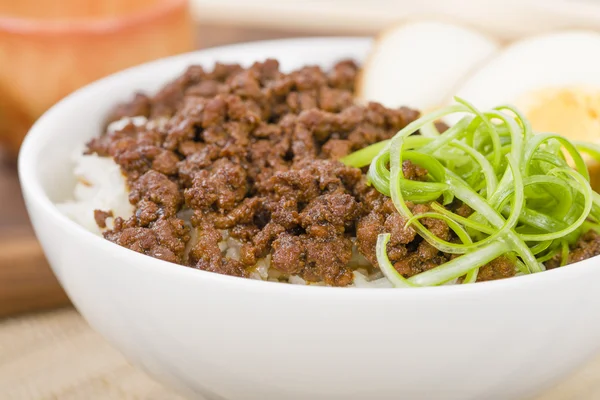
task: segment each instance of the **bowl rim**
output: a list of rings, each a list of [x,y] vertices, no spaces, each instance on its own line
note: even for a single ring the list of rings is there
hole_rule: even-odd
[[[160,59],[128,68],[91,83],[75,91],[58,102],[47,111],[36,121],[27,134],[21,147],[18,159],[18,172],[22,191],[28,202],[35,203],[50,219],[69,230],[73,230],[84,240],[97,247],[120,258],[130,258],[136,265],[144,264],[144,268],[152,268],[158,273],[180,274],[184,279],[202,279],[242,289],[259,292],[269,292],[303,295],[310,292],[310,295],[333,293],[337,296],[412,296],[445,296],[449,294],[485,293],[494,290],[514,289],[520,287],[551,280],[561,280],[564,274],[581,273],[592,268],[599,268],[591,261],[599,256],[575,263],[566,268],[558,268],[538,273],[498,280],[464,285],[446,285],[431,287],[421,287],[410,290],[384,290],[388,288],[356,288],[287,284],[224,275],[184,266],[157,259],[131,250],[111,242],[91,232],[63,214],[49,198],[36,175],[37,155],[47,141],[40,139],[50,137],[45,130],[45,126],[64,105],[76,101],[81,95],[95,91],[105,85],[111,85],[127,76],[134,74],[139,69],[156,67],[162,64],[169,64],[181,62],[191,65],[197,56],[231,52],[247,47],[292,46],[302,47],[318,45],[355,44],[365,45],[371,43],[371,38],[361,37],[338,36],[282,39],[247,42],[194,51]]]

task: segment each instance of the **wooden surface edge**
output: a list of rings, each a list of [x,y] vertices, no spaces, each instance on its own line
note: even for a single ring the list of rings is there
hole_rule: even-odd
[[[38,310],[47,310],[70,304],[69,300],[50,268],[47,262],[41,247],[32,233],[26,230],[17,231],[5,229],[0,231],[0,317]]]

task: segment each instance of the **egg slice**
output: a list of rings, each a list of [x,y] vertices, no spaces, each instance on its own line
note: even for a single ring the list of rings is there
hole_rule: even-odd
[[[545,35],[522,40],[508,47],[477,72],[457,90],[457,95],[471,102],[479,108],[486,109],[502,103],[510,103],[520,108],[530,120],[534,130],[556,132],[566,136],[573,140],[589,140],[600,141],[600,34],[581,31],[572,31]]]
[[[426,111],[442,105],[458,84],[466,75],[497,51],[498,44],[485,36],[467,28],[442,22],[426,21],[397,25],[383,32],[376,40],[359,78],[357,85],[358,100],[363,101],[377,101],[388,107],[408,106]]]
[[[469,101],[482,110],[504,103],[509,103],[518,107],[530,121],[534,130],[540,132],[556,132],[572,140],[593,142],[600,144],[600,34],[586,31],[569,31],[543,35],[518,41],[501,52],[486,65],[480,69],[457,90],[457,95]],[[593,186],[600,189],[600,177],[597,172],[599,164],[588,158],[588,163],[594,175]]]

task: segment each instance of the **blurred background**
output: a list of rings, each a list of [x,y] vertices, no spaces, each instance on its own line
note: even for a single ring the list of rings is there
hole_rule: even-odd
[[[373,36],[392,23],[408,19],[431,18],[456,21],[482,31],[503,41],[561,28],[586,28],[600,30],[600,3],[592,0],[505,0],[501,1],[413,0],[331,0],[309,1],[287,0],[15,0],[0,0],[0,319],[0,393],[12,393],[18,398],[177,398],[131,367],[90,329],[68,305],[68,299],[51,273],[29,225],[20,192],[15,164],[20,144],[28,129],[43,112],[70,92],[92,81],[127,67],[173,54],[237,42],[305,36],[350,35]],[[554,391],[543,399],[600,399],[600,361]]]

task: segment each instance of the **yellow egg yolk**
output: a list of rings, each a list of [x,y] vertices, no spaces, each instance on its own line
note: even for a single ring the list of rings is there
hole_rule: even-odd
[[[517,106],[523,110],[530,121],[534,130],[540,132],[556,132],[572,140],[600,142],[600,89],[594,90],[579,88],[548,88],[529,93],[517,100]]]
[[[524,112],[531,124],[534,131],[539,132],[555,132],[573,141],[583,141],[600,144],[600,89],[593,90],[588,88],[576,87],[566,87],[564,88],[547,88],[528,93],[516,100],[515,105]],[[592,186],[596,191],[600,190],[600,163],[583,154],[590,171]]]

